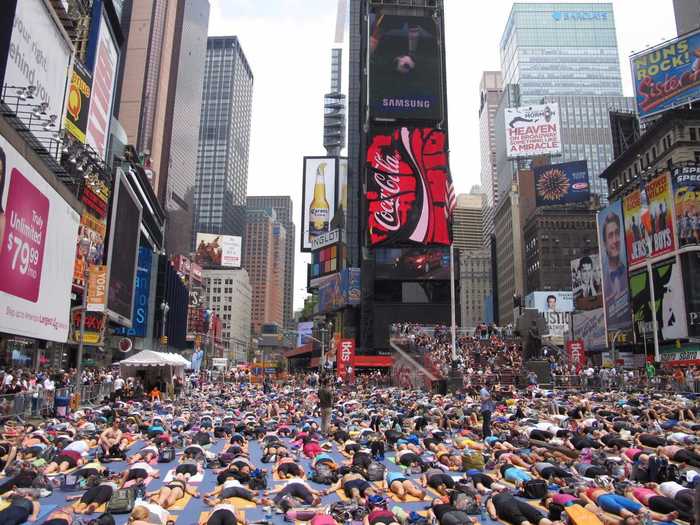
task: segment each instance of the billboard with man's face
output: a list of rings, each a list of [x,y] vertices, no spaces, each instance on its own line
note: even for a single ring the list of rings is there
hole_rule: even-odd
[[[600,252],[606,322],[608,332],[619,331],[630,331],[632,327],[632,319],[629,296],[626,247],[623,238],[624,227],[622,207],[621,201],[617,201],[598,212],[597,220]]]
[[[572,289],[573,293],[575,310],[586,311],[602,308],[602,287],[600,265],[600,259],[598,255],[585,256],[571,261]]]
[[[370,112],[371,118],[425,119],[437,121],[442,120],[442,47],[440,43],[440,22],[438,18],[374,13],[370,15],[370,38],[369,45],[370,77],[369,98]]]

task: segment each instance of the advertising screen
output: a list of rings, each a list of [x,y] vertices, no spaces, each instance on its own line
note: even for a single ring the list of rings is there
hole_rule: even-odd
[[[304,157],[303,190],[302,222],[301,235],[301,252],[311,252],[311,244],[313,240],[322,235],[330,232],[337,204],[336,186],[337,188],[336,165],[337,159],[333,157]]]
[[[105,158],[112,112],[112,107],[119,55],[115,42],[104,11],[101,15],[94,67],[92,72],[93,76],[92,92],[86,134],[86,142],[93,147],[101,157]]]
[[[129,328],[120,327],[113,330],[115,335],[135,337],[145,337],[147,332],[149,294],[150,288],[153,252],[150,247],[143,245],[139,247],[136,280],[136,286],[132,322],[132,326]]]
[[[683,270],[684,288],[686,299],[686,309],[688,330],[689,336],[695,338],[700,337],[700,251],[694,251],[681,254],[681,259]]]
[[[684,36],[646,50],[631,57],[632,77],[638,113],[641,119],[678,106],[690,103],[700,98],[700,72],[697,67],[697,60],[700,53],[700,31],[696,31]]]
[[[533,171],[535,183],[536,207],[542,206],[568,204],[588,201],[590,194],[590,189],[587,162],[584,160],[551,165],[534,167]]]
[[[443,131],[427,128],[402,128],[374,129],[368,137],[366,195],[368,202],[368,232],[371,245],[403,243],[450,245],[451,241],[451,218],[455,200],[446,151],[446,136]]]
[[[307,322],[299,322],[297,326],[297,341],[296,346],[300,347],[307,343],[313,341],[309,337],[313,335],[313,321],[309,321]]]
[[[660,333],[660,340],[669,341],[688,337],[686,318],[685,297],[683,288],[682,271],[675,258],[652,266],[652,270],[656,311],[657,328]]]
[[[622,202],[618,201],[598,212],[597,220],[601,265],[607,332],[622,331],[630,331],[632,327],[631,311],[630,307],[627,268],[626,246],[623,240],[623,223]]]
[[[73,275],[73,284],[76,289],[82,290],[84,286],[84,274],[86,264],[91,265],[98,265],[102,263],[104,255],[106,228],[106,221],[96,217],[86,210],[82,213],[76,244],[76,254],[75,265]],[[90,239],[92,250],[84,254],[80,248],[80,241],[84,238]]]
[[[555,312],[572,312],[574,308],[573,295],[572,291],[538,291],[528,294],[525,298],[525,307],[537,309],[540,313]]]
[[[87,127],[92,85],[92,76],[82,64],[74,61],[73,68],[67,101],[65,121],[65,129],[79,141],[85,143],[85,135]]]
[[[0,305],[0,332],[15,334],[64,343],[68,339],[69,325],[70,295],[75,257],[75,245],[73,241],[77,236],[80,217],[64,200],[4,138],[0,136]]]
[[[342,266],[342,262],[345,258],[346,247],[341,242],[313,251],[311,263],[309,266],[309,278],[313,279],[339,271]]]
[[[374,14],[370,14],[370,40],[369,45],[370,79],[369,96],[370,114],[372,118],[421,119],[442,120],[442,58],[438,18],[397,15]]]
[[[678,230],[679,247],[700,245],[700,165],[691,165],[683,167],[677,167],[673,169],[672,174],[676,221],[676,226]]]
[[[124,326],[131,327],[132,321],[135,281],[139,242],[142,207],[135,194],[129,185],[122,169],[117,167],[113,197],[109,236],[108,268],[109,268],[107,313],[111,319]]]
[[[623,207],[625,230],[625,239],[628,264],[631,266],[644,262],[649,252],[649,239],[646,233],[651,230],[650,220],[646,200],[646,193],[640,190],[636,190],[631,193],[623,197]]]
[[[603,300],[600,264],[600,259],[598,254],[571,260],[572,287],[574,306],[575,310],[582,310],[586,311],[601,308]]]
[[[24,87],[35,86],[34,99],[27,101],[35,104],[47,103],[46,115],[56,115],[58,125],[62,121],[64,114],[64,104],[68,78],[70,78],[70,68],[72,53],[72,48],[63,35],[44,0],[22,0],[17,2],[15,17],[5,75],[4,85]],[[35,126],[40,130],[42,126]]]
[[[645,186],[645,192],[648,200],[649,216],[647,233],[650,240],[650,257],[657,257],[672,252],[675,248],[675,238],[673,220],[673,194],[670,173],[666,172],[647,182]]]
[[[431,279],[450,280],[450,261],[448,248],[427,248],[417,247],[415,248],[376,248],[375,253],[375,265],[376,279],[405,280],[416,280]]]
[[[607,342],[605,324],[605,316],[603,307],[594,310],[578,312],[573,313],[573,336],[577,339],[583,340],[586,350],[601,350],[607,347]]]
[[[556,102],[549,104],[505,109],[506,145],[508,158],[512,159],[524,157],[532,157],[542,155],[560,155],[562,150],[559,106]]]
[[[653,339],[653,333],[652,310],[649,277],[649,273],[645,267],[638,270],[630,272],[629,280],[630,284],[630,293],[635,336],[636,341],[641,342],[645,339]]]
[[[241,268],[241,262],[242,238],[238,236],[233,236],[202,233],[197,233],[196,238],[196,247],[195,262],[204,268],[222,267],[235,268]]]

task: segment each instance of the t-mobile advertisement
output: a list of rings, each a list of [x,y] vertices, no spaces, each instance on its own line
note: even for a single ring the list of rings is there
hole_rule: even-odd
[[[4,138],[0,138],[0,277],[0,331],[61,342],[66,342],[69,325],[70,291],[72,281],[74,258],[74,244],[71,239],[76,239],[80,217],[64,200]]]

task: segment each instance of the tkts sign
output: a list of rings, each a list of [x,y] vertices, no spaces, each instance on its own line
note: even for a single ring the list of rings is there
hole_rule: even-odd
[[[367,181],[368,225],[371,246],[386,243],[406,243],[450,245],[451,239],[451,217],[456,201],[448,166],[445,133],[435,129],[402,127],[390,130],[376,130],[370,134],[366,160],[368,171]]]

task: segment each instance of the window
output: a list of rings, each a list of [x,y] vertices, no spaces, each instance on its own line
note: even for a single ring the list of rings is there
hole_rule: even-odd
[[[694,159],[696,163],[700,163],[700,151],[695,151],[694,154]]]
[[[690,133],[690,137],[691,141],[697,141],[697,132],[695,128],[689,128]]]

